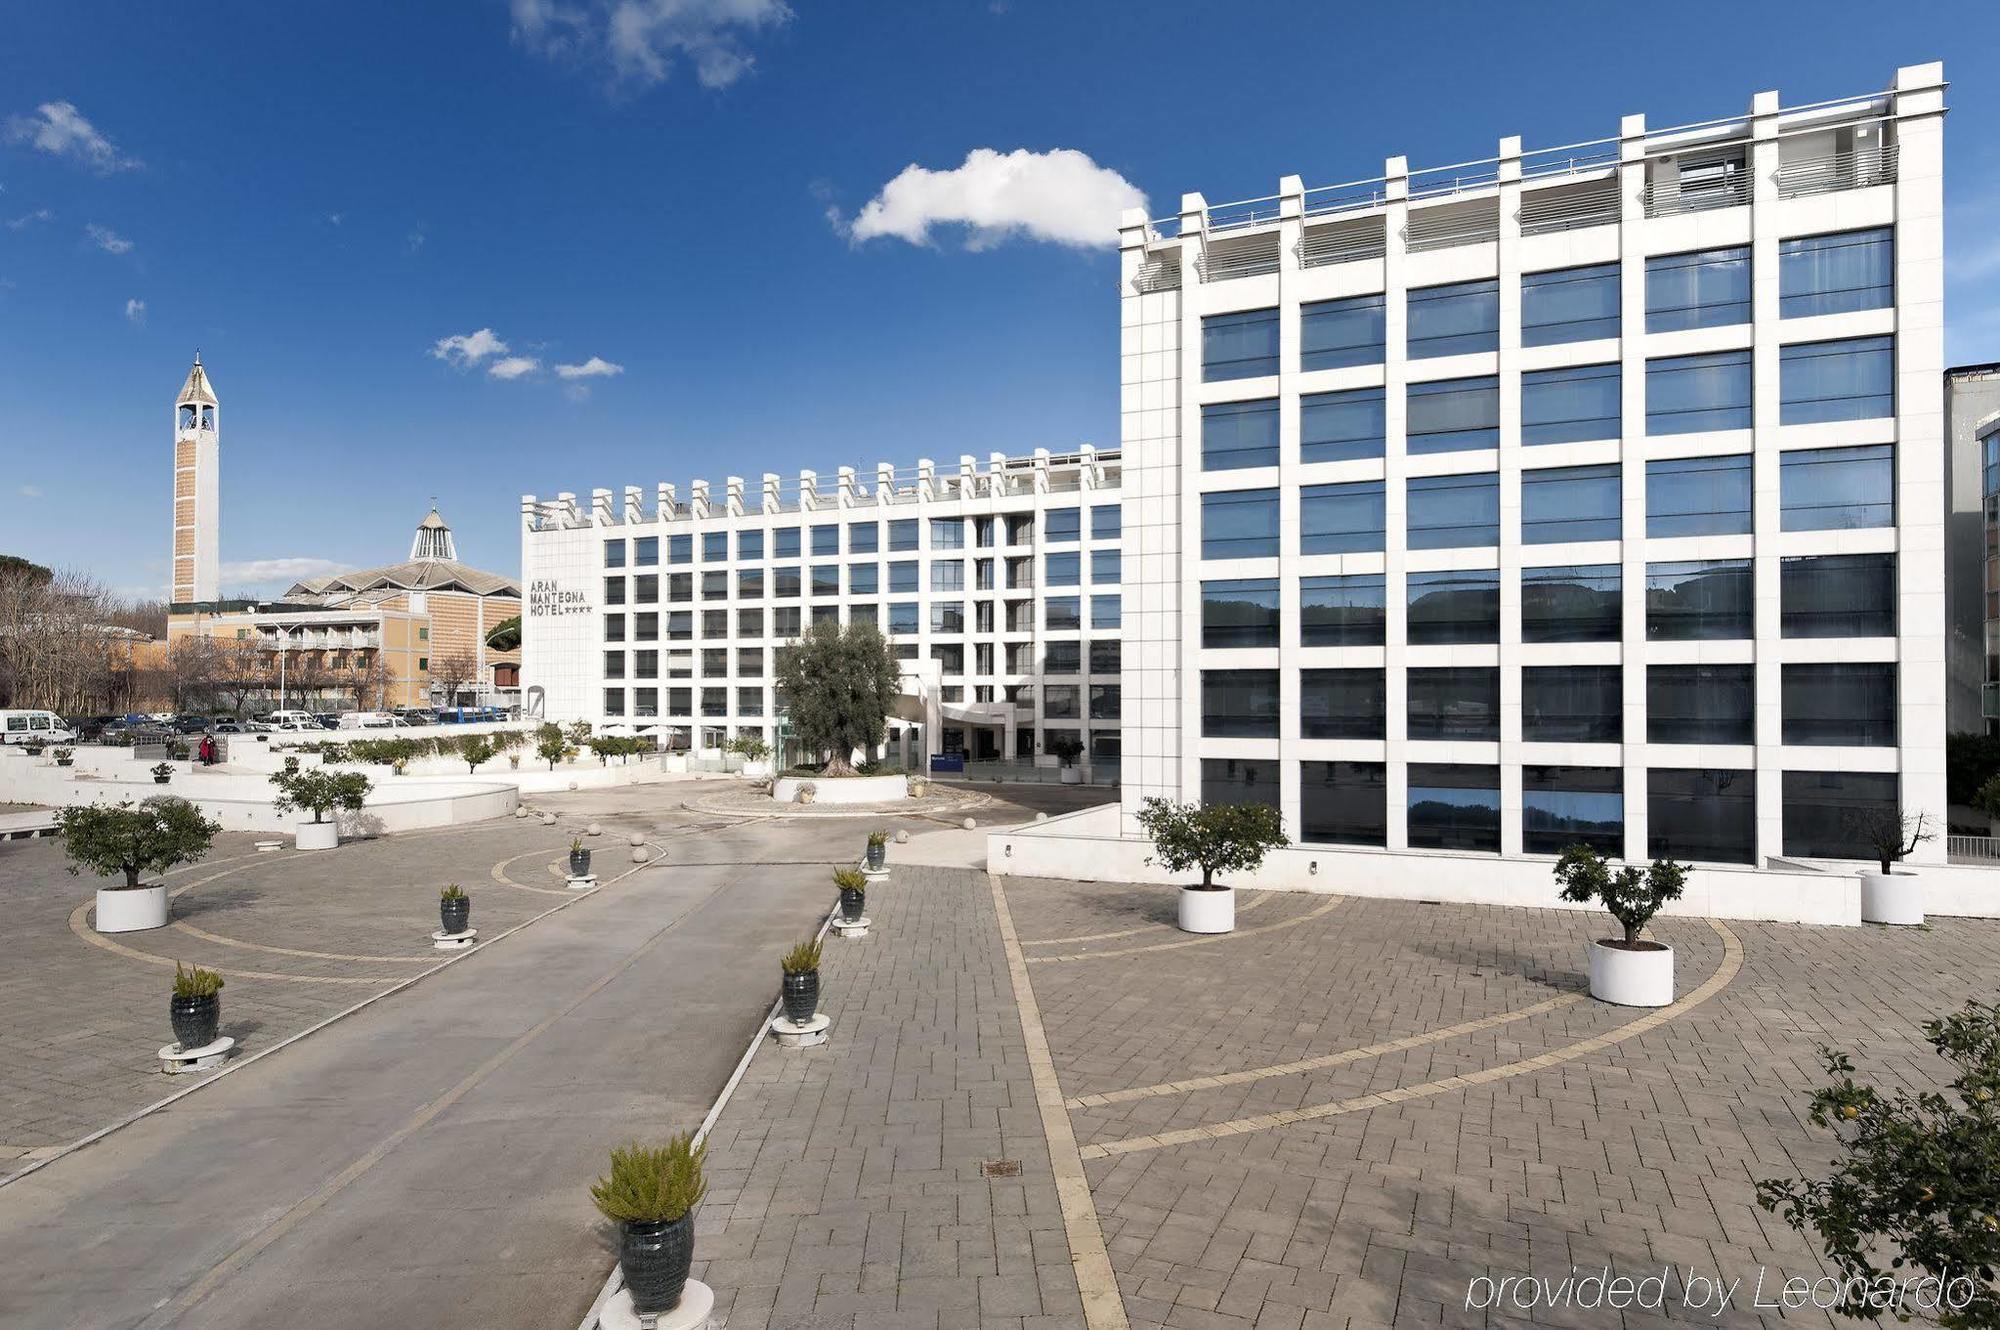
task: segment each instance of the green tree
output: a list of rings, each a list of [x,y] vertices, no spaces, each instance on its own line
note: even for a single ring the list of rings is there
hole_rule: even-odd
[[[221,824],[206,819],[192,803],[176,796],[154,796],[135,806],[129,800],[114,807],[100,804],[74,805],[58,811],[56,820],[72,876],[87,868],[100,877],[123,872],[127,888],[137,888],[143,871],[163,872],[179,864],[200,861],[208,852]]]
[[[1278,810],[1266,804],[1250,804],[1207,806],[1177,803],[1154,797],[1144,800],[1136,818],[1155,845],[1152,859],[1173,874],[1200,869],[1203,889],[1213,888],[1216,873],[1255,871],[1269,850],[1288,846]]]
[[[459,754],[468,763],[469,773],[476,774],[478,766],[495,756],[495,750],[491,742],[482,736],[473,736],[464,741]]]
[[[548,762],[551,772],[559,760],[564,756],[568,748],[568,741],[561,727],[553,723],[545,723],[538,728],[536,736],[536,745],[537,755]]]
[[[278,771],[271,776],[271,782],[280,792],[274,800],[274,808],[280,813],[302,810],[313,812],[313,823],[322,823],[325,814],[334,810],[359,811],[373,785],[363,773],[352,771],[335,771],[322,766],[308,769]]]
[[[1578,903],[1600,903],[1623,928],[1623,941],[1628,947],[1638,942],[1640,932],[1665,904],[1682,896],[1688,867],[1668,859],[1655,859],[1646,870],[1628,865],[1614,873],[1605,857],[1590,846],[1579,844],[1566,848],[1554,869],[1562,900]]]
[[[1798,1232],[1817,1231],[1827,1257],[1847,1279],[1878,1290],[1910,1276],[1910,1267],[1945,1283],[1937,1320],[1946,1327],[2000,1327],[2000,1073],[2000,1005],[1972,1004],[1923,1026],[1928,1043],[1956,1069],[1948,1095],[1938,1091],[1883,1093],[1854,1081],[1848,1055],[1821,1047],[1830,1082],[1811,1097],[1810,1121],[1839,1134],[1843,1157],[1831,1176],[1817,1179],[1767,1179],[1756,1184],[1759,1205],[1778,1213]],[[1894,1309],[1860,1298],[1841,1301],[1840,1312],[1860,1320]],[[1887,1271],[1878,1262],[1878,1253],[1890,1252]]]
[[[872,624],[860,623],[843,628],[835,622],[814,623],[803,637],[779,649],[776,672],[779,691],[793,732],[804,749],[824,759],[823,775],[834,777],[855,774],[849,760],[855,749],[870,753],[886,736],[886,717],[899,688],[899,668],[883,638]]]

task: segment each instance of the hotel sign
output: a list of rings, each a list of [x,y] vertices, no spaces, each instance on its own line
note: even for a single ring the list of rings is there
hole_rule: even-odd
[[[530,584],[528,610],[530,617],[549,617],[589,613],[591,609],[585,591],[562,588],[554,580],[535,580]]]

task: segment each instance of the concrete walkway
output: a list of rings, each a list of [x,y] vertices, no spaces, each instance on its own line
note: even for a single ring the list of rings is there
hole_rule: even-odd
[[[613,1250],[586,1195],[611,1146],[636,1134],[655,1138],[698,1123],[776,993],[778,953],[812,929],[831,898],[824,872],[802,842],[764,863],[652,867],[510,939],[0,1190],[0,1324],[40,1327],[350,1327],[415,1326],[547,1327],[576,1324],[594,1297]],[[752,847],[714,845],[736,859]]]

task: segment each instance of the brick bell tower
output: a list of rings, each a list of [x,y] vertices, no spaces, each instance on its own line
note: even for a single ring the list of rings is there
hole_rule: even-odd
[[[219,597],[219,406],[197,352],[175,403],[171,601],[177,604],[213,601]]]

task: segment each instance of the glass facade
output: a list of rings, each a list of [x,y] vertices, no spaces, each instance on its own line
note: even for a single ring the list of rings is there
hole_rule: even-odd
[[[1497,280],[1488,279],[1412,289],[1406,296],[1408,356],[1411,360],[1492,351],[1498,350],[1499,306]]]
[[[1529,446],[1621,438],[1622,407],[1620,366],[1616,363],[1526,372],[1521,375],[1521,442]]]
[[[1278,372],[1279,340],[1278,310],[1266,309],[1238,313],[1206,316],[1202,321],[1202,369],[1204,381],[1215,382],[1274,375]]]
[[[1620,265],[1612,263],[1524,274],[1521,283],[1521,345],[1536,346],[1618,337],[1621,325]]]
[[[1384,357],[1385,296],[1377,294],[1301,305],[1300,309],[1301,371],[1381,364]]]
[[[1350,391],[1303,395],[1300,399],[1300,461],[1306,463],[1354,460],[1383,456],[1385,445],[1384,393],[1380,387]]]
[[[1780,349],[1780,424],[1791,425],[1885,418],[1894,416],[1895,349],[1892,335],[1788,345]]]
[[[1894,243],[1891,227],[1780,240],[1780,313],[1783,318],[1807,317],[1892,307],[1894,300]]]

